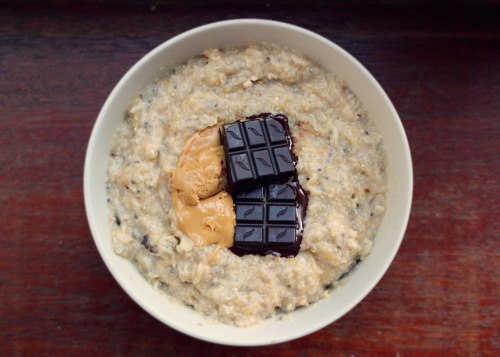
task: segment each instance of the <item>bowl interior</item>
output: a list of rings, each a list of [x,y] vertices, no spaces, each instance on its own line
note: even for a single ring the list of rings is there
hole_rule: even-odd
[[[227,21],[205,25],[182,34],[164,43],[149,53],[127,72],[109,96],[98,117],[89,142],[85,164],[84,181],[85,204],[90,227],[97,247],[107,267],[124,290],[144,309],[159,320],[184,333],[203,340],[230,345],[262,345],[286,341],[303,336],[319,329],[338,319],[356,305],[376,285],[391,263],[401,243],[409,216],[413,188],[411,159],[407,140],[399,118],[391,102],[381,87],[362,65],[346,52],[331,42],[311,32],[295,26],[274,21],[249,19]],[[105,188],[106,174],[111,138],[122,119],[131,98],[140,88],[150,83],[176,65],[208,48],[244,44],[250,42],[272,42],[292,48],[307,55],[318,62],[327,70],[344,79],[365,105],[383,138],[388,152],[388,183],[387,210],[375,240],[372,252],[353,272],[348,283],[336,289],[332,295],[306,308],[299,309],[281,319],[276,317],[250,328],[239,328],[208,322],[190,309],[170,301],[147,283],[132,263],[114,254],[109,233],[108,211]]]

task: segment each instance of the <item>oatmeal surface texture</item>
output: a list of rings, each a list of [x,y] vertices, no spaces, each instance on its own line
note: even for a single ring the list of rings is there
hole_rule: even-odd
[[[386,185],[386,162],[381,137],[357,98],[343,81],[329,73],[304,56],[289,49],[269,44],[254,44],[248,46],[209,50],[179,66],[165,78],[149,86],[133,99],[123,124],[114,136],[109,164],[107,189],[110,213],[112,244],[117,254],[134,262],[148,281],[174,300],[193,308],[208,319],[238,326],[249,326],[281,312],[289,312],[327,296],[354,264],[369,254],[374,236],[384,213]],[[175,168],[186,141],[197,132],[213,125],[229,123],[260,113],[283,114],[287,116],[294,143],[294,152],[298,157],[297,169],[299,180],[309,199],[300,251],[296,258],[250,255],[239,257],[223,247],[208,261],[217,245],[198,246],[179,230],[176,214],[171,204],[169,173]]]

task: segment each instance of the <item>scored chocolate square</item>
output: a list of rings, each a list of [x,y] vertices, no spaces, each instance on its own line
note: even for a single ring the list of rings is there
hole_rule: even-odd
[[[237,255],[251,254],[258,254],[262,255],[271,254],[290,257],[298,253],[301,241],[307,198],[297,181],[292,180],[284,184],[273,184],[244,191],[240,191],[233,194],[235,204],[236,222],[233,247],[229,248]]]
[[[287,118],[283,115],[260,114],[249,119],[228,124],[222,126],[221,133],[222,142],[225,149],[227,172],[227,188],[230,192],[261,186],[273,182],[284,182],[294,176],[296,160],[292,153],[292,141]]]

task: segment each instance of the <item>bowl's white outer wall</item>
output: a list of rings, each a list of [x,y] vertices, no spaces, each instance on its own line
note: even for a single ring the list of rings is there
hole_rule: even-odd
[[[381,87],[365,68],[350,55],[332,42],[316,34],[293,25],[268,20],[243,19],[218,22],[199,27],[172,38],[151,51],[129,70],[116,86],[105,103],[94,126],[87,149],[84,173],[84,194],[86,210],[91,231],[98,249],[106,265],[114,277],[131,298],[150,314],[174,329],[203,340],[229,345],[263,345],[287,341],[313,332],[333,322],[349,311],[365,297],[383,276],[395,256],[403,238],[410,212],[413,184],[412,166],[408,142],[397,112]],[[122,121],[129,102],[138,89],[152,82],[162,70],[167,70],[208,48],[242,44],[252,42],[272,42],[293,48],[317,61],[327,70],[344,79],[363,102],[383,137],[388,153],[388,181],[387,212],[376,237],[372,253],[356,268],[347,284],[336,289],[331,296],[303,309],[299,309],[282,319],[272,318],[254,327],[240,328],[205,321],[202,317],[188,308],[172,302],[153,288],[140,274],[132,263],[114,254],[111,245],[106,197],[106,173],[112,135]]]

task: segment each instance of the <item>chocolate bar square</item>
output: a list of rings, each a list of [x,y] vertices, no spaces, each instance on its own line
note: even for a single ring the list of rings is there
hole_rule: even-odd
[[[245,120],[223,125],[221,129],[222,142],[225,149],[227,172],[227,189],[231,192],[262,186],[271,183],[279,183],[288,181],[295,173],[296,160],[292,153],[292,140],[286,116],[282,115],[261,114]]]
[[[233,193],[233,197],[235,205],[236,219],[234,242],[230,249],[237,255],[254,254],[264,255],[269,254],[288,257],[296,256],[300,248],[307,198],[304,192],[296,180],[293,179],[283,184],[273,184],[252,189]]]

